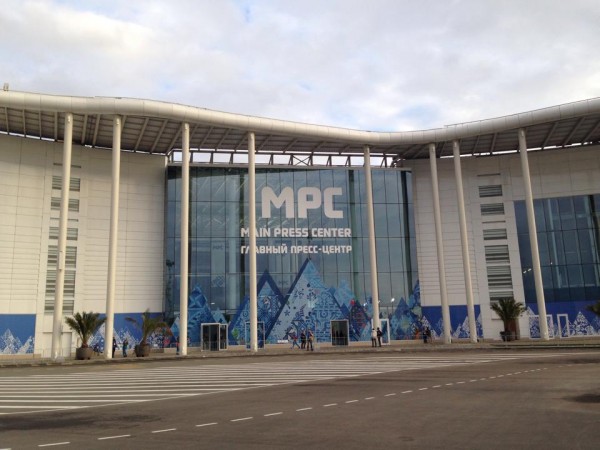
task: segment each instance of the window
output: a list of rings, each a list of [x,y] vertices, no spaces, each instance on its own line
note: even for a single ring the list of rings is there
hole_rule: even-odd
[[[487,229],[483,230],[483,239],[486,240],[498,240],[507,239],[507,231],[504,227],[500,229]]]
[[[501,263],[510,264],[508,245],[495,245],[493,246],[485,246],[485,251],[486,263],[496,264]]]
[[[80,192],[80,182],[81,182],[80,178],[72,177],[70,179],[70,191],[75,192]],[[57,190],[61,190],[62,188],[62,176],[58,175],[53,175],[52,180],[52,189]]]
[[[482,216],[501,215],[503,215],[505,212],[503,203],[493,203],[491,204],[482,204],[480,205],[481,213]]]
[[[69,203],[68,210],[71,212],[79,212],[79,207],[80,203],[79,199],[69,199]],[[57,197],[52,197],[51,202],[51,209],[54,210],[60,210],[61,198]]]
[[[578,196],[542,199],[535,201],[537,235],[542,276],[546,301],[585,301],[596,300],[600,291],[600,280],[597,275],[600,271],[600,232],[598,223],[595,219],[595,195]],[[518,237],[522,270],[525,289],[525,300],[529,303],[536,302],[535,291],[531,282],[532,260],[528,228],[518,227]],[[518,224],[526,219],[524,201],[515,202],[515,218]]]
[[[503,192],[502,191],[502,185],[489,185],[487,186],[479,186],[479,197],[482,198],[491,197],[502,196]]]

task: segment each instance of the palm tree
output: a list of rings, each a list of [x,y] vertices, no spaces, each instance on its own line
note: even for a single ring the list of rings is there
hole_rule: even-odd
[[[149,354],[149,345],[147,341],[148,337],[153,333],[160,330],[164,330],[169,336],[171,333],[167,323],[163,320],[162,316],[151,316],[148,308],[142,315],[141,320],[130,317],[126,317],[127,321],[132,323],[142,332],[142,338],[136,350],[136,354],[138,353],[138,349],[143,349],[144,356]]]
[[[595,304],[589,305],[585,308],[600,317],[600,300],[598,300]]]
[[[99,318],[100,313],[87,312],[79,313],[79,312],[70,317],[65,318],[66,324],[78,335],[81,340],[81,348],[87,348],[89,340],[102,325],[106,321],[106,317]]]
[[[503,322],[505,335],[511,333],[510,326],[522,313],[526,311],[526,307],[521,302],[517,302],[513,297],[499,299],[498,301],[491,304],[491,308]]]

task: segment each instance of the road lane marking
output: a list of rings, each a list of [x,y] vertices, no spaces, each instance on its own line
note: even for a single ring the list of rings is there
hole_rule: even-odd
[[[53,402],[64,403],[82,403],[87,402],[102,403],[110,400],[62,400],[58,399],[46,400],[36,398],[31,400],[4,400],[0,399],[0,402],[23,403],[49,403]],[[143,402],[144,400],[119,399],[115,401],[117,401],[120,403],[128,403]],[[1,408],[5,406],[0,405]]]
[[[116,439],[129,437],[132,435],[127,434],[125,435],[119,435],[113,436],[101,437],[96,440],[103,440]]]
[[[127,368],[111,371],[81,372],[65,375],[42,374],[25,377],[20,376],[0,377],[0,416],[41,411],[64,410],[70,408],[95,407],[107,404],[124,404],[168,399],[268,386],[354,377],[418,369],[438,368],[535,358],[565,357],[562,353],[537,353],[524,355],[510,353],[505,355],[485,354],[460,357],[423,355],[385,356],[381,355],[358,360],[351,357],[333,362],[314,360],[295,362],[257,363],[206,367],[202,366],[183,368],[166,367],[147,369]],[[130,390],[133,385],[146,387],[143,394],[132,394]],[[174,369],[187,381],[173,380]],[[545,367],[525,371],[525,373],[549,370]],[[489,378],[494,379],[518,374],[513,373]],[[294,381],[289,381],[290,372],[294,373]],[[466,380],[461,383],[448,383],[447,385],[470,383]],[[575,365],[569,364],[562,367],[570,367]]]
[[[433,388],[439,388],[442,386],[440,385],[434,385]]]
[[[69,445],[71,443],[66,441],[62,442],[43,444],[39,444],[38,447],[45,447],[65,445]],[[109,436],[98,438],[98,440],[118,439],[119,438],[131,437],[131,435],[120,435],[116,436]],[[525,372],[516,372],[502,375],[502,374],[490,377],[490,379],[498,378],[520,374]],[[152,433],[162,433],[178,430],[175,428],[171,428],[170,429],[156,430],[150,432]],[[253,419],[253,416],[229,420],[232,422],[244,421]],[[199,424],[195,427],[202,427],[215,425],[219,424],[216,421],[211,423]],[[264,414],[264,417],[282,415],[284,412],[275,412],[273,413]],[[447,386],[451,386],[454,384],[465,384],[467,381],[459,381],[454,383],[446,383]],[[299,412],[302,411],[312,410],[312,407],[306,407],[295,410]],[[470,383],[485,380],[488,378],[481,378],[479,379],[473,379],[469,380]],[[355,399],[351,400],[345,401],[346,404],[359,402],[361,400]],[[339,403],[333,403],[322,405],[325,407],[337,406]],[[384,397],[394,396],[397,394],[395,393],[384,394]],[[412,393],[413,389],[401,392],[403,394]],[[531,371],[537,371],[546,370],[549,368],[539,368]],[[424,387],[417,390],[422,391],[430,389],[429,387]],[[365,400],[371,400],[377,397],[365,397]],[[439,388],[443,385],[435,385],[430,388]],[[71,406],[65,406],[62,408],[78,408]],[[11,450],[9,449],[0,449],[1,450]],[[14,406],[13,406],[13,408],[19,408]],[[30,405],[29,408],[33,408]]]
[[[53,405],[38,405],[34,406],[20,405],[0,405],[0,409],[32,409],[41,408],[66,409],[79,409],[86,408],[83,406],[75,406]],[[52,411],[53,410],[44,410],[40,411],[32,411],[37,412]]]

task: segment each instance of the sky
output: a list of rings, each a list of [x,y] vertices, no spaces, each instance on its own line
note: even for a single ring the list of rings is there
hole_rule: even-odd
[[[0,12],[0,83],[9,83],[10,90],[66,95],[145,98],[243,114],[371,131],[399,131],[420,130],[512,114],[600,96],[600,7],[597,0],[362,0],[37,0],[3,0]]]

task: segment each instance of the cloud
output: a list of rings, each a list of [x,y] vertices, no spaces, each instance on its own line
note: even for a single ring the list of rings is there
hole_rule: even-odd
[[[2,80],[11,83],[11,89],[72,95],[97,95],[148,98],[234,112],[353,128],[375,130],[413,130],[497,116],[598,96],[600,63],[594,56],[600,45],[599,10],[591,0],[554,1],[397,1],[319,0],[207,1],[54,1],[6,0],[0,14]]]

